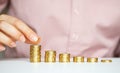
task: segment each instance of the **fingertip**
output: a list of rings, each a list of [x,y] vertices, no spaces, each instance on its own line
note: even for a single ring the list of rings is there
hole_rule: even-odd
[[[35,44],[39,44],[41,41],[40,36],[37,41],[36,40]]]
[[[30,40],[34,42],[36,42],[38,40],[38,36],[34,34],[35,35],[31,34],[30,36]]]
[[[27,43],[30,44],[35,44],[36,45],[40,43],[41,39],[40,37],[37,38],[39,39],[35,42],[28,40],[24,41]]]

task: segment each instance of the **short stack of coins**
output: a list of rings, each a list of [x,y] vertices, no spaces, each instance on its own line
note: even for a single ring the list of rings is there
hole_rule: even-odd
[[[60,54],[59,55],[59,62],[64,63],[70,62],[70,54],[68,53],[62,53]]]
[[[79,56],[75,56],[74,58],[73,56],[73,62],[77,63],[84,62],[84,57]]]
[[[37,62],[41,62],[41,46],[39,45],[31,45],[30,48],[30,62],[36,63]]]
[[[108,63],[112,62],[112,60],[104,59],[102,59],[101,62],[104,63]]]
[[[56,51],[48,50],[49,51],[45,51],[45,56],[44,59],[45,57],[45,62],[56,62]]]
[[[98,62],[98,58],[87,58],[87,62],[91,63],[95,63]]]

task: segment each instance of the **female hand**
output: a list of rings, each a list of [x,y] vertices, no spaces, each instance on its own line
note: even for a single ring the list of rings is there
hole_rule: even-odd
[[[38,35],[30,28],[23,22],[20,20],[14,17],[7,15],[4,14],[0,15],[0,51],[6,50],[5,49],[4,45],[11,47],[11,48],[16,47],[16,43],[14,42],[19,41],[32,44],[38,44],[40,41],[40,39]]]

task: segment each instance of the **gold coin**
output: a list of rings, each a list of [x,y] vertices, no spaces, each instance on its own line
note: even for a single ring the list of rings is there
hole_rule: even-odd
[[[98,62],[98,58],[87,58],[87,62]]]
[[[59,54],[59,62],[63,63],[66,62],[70,62],[70,54],[68,53],[63,53]]]
[[[39,62],[41,62],[41,46],[39,45],[30,45],[30,62],[34,63]]]
[[[73,58],[73,62],[84,62],[84,57],[76,56],[74,57]]]
[[[35,48],[38,48],[36,50],[41,50],[41,45],[30,45],[31,50],[34,50]],[[39,48],[39,49],[38,49]]]
[[[103,59],[105,60],[101,60],[101,62],[105,63],[109,63],[113,61],[111,60],[107,60]]]
[[[45,52],[45,62],[56,62],[56,51],[50,50],[46,51]]]

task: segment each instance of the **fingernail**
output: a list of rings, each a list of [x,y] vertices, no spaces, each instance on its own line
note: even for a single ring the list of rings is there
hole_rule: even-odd
[[[38,39],[38,37],[34,35],[30,35],[31,42],[32,41],[37,41]]]
[[[19,40],[23,42],[25,42],[25,38],[22,34],[22,36],[20,36]]]
[[[10,47],[16,47],[16,45],[13,41],[11,44],[10,42]]]
[[[0,51],[4,51],[5,49],[5,47],[0,47]]]

